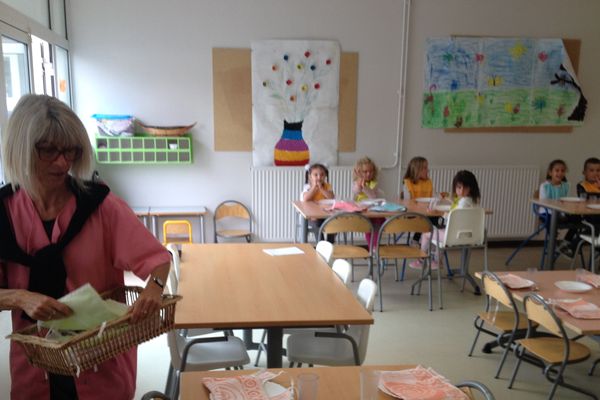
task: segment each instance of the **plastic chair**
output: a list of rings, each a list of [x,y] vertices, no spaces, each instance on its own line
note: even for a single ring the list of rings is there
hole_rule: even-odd
[[[519,313],[517,306],[511,292],[501,280],[494,274],[488,271],[483,271],[482,276],[483,285],[486,295],[486,302],[485,311],[478,314],[474,321],[474,325],[477,332],[468,355],[471,357],[481,332],[497,337],[497,343],[504,348],[504,351],[496,373],[495,378],[498,378],[508,354],[518,334],[523,337],[528,325],[526,315]],[[509,311],[498,311],[501,304],[504,310],[508,307]],[[485,327],[485,324],[499,333],[492,331]],[[533,327],[537,327],[536,322]]]
[[[249,243],[252,238],[252,218],[249,209],[241,202],[233,200],[228,200],[221,203],[216,207],[213,220],[214,242],[218,244],[218,238],[232,239],[233,238],[243,238]]]
[[[431,241],[432,245],[436,247],[439,253],[444,253],[450,250],[459,249],[466,252],[471,249],[479,248],[483,248],[484,252],[484,271],[488,271],[487,241],[485,229],[485,210],[479,206],[474,208],[454,209],[449,212],[447,219],[447,223],[443,239],[434,234]],[[463,281],[461,291],[464,291],[466,280],[470,279],[477,292],[478,288],[474,282],[473,278],[468,274],[468,261],[467,253],[463,253],[464,256],[462,261],[461,270],[463,277]],[[438,258],[441,264],[443,259],[440,254]]]
[[[517,346],[514,353],[518,359],[516,364],[508,388],[512,388],[518,370],[523,359],[531,360],[535,363],[541,363],[544,375],[553,384],[547,400],[553,399],[559,385],[589,396],[598,399],[594,394],[578,387],[568,384],[564,380],[564,371],[567,365],[584,361],[589,358],[591,353],[588,347],[569,338],[561,321],[555,314],[550,305],[539,295],[534,292],[525,296],[524,305],[528,320],[528,328],[526,337],[516,341]],[[553,336],[549,337],[532,337],[533,331],[533,321],[548,330]]]
[[[463,381],[455,386],[462,389],[473,389],[482,394],[485,400],[495,400],[495,398],[491,391],[483,384],[479,382],[475,381]],[[471,393],[467,393],[470,399],[474,399]]]
[[[304,362],[311,366],[315,364],[333,366],[340,365],[361,365],[364,361],[367,349],[370,325],[350,325],[347,330],[340,329],[336,332],[325,332],[301,333],[290,335],[287,340],[287,356],[292,368],[296,363],[299,368]],[[372,312],[377,290],[377,284],[369,279],[362,279],[358,289],[357,296],[362,305],[370,312]]]
[[[335,274],[340,278],[346,286],[350,282],[350,278],[352,266],[347,260],[343,259],[338,259],[333,262],[332,269]]]
[[[590,234],[580,234],[580,241],[577,246],[571,263],[571,270],[574,266],[574,263],[577,258],[577,254],[580,254],[583,259],[583,253],[582,249],[584,244],[589,244],[591,249],[590,256],[589,267],[591,272],[595,274],[597,256],[595,252],[597,247],[600,247],[600,236],[597,236],[596,234],[594,225],[584,220],[581,222],[586,225],[590,228]]]
[[[170,243],[192,243],[192,228],[190,222],[186,220],[168,220],[163,223],[163,245]]]
[[[316,250],[317,252],[324,260],[328,265],[331,265],[331,262],[334,248],[332,243],[322,240],[324,241],[319,241],[316,246]]]
[[[369,268],[369,275],[372,276],[373,270],[371,250],[353,244],[353,233],[359,233],[361,234],[370,233],[373,238],[373,227],[370,220],[360,214],[347,212],[343,212],[334,215],[326,219],[321,226],[319,232],[319,237],[326,237],[323,235],[333,234],[337,234],[337,241],[334,245],[332,258],[336,259],[340,258],[352,261],[356,259],[367,259]],[[352,280],[354,280],[354,270],[352,267]],[[348,235],[350,236],[350,245],[347,239]]]
[[[427,251],[423,251],[420,247],[408,244],[394,244],[393,237],[405,234],[408,236],[413,233],[427,233],[432,234],[433,230],[433,226],[430,220],[426,216],[416,213],[409,213],[411,212],[396,215],[388,219],[381,227],[378,233],[378,243],[375,253],[378,269],[378,278],[380,309],[382,312],[383,306],[381,280],[385,260],[396,259],[419,259],[424,261],[421,276],[419,282],[427,278],[429,285],[429,294],[428,299],[430,312],[432,309],[432,292],[431,269],[431,242]],[[439,305],[442,309],[441,286],[441,276],[438,268],[438,285]],[[387,236],[387,242],[393,244],[384,244]]]

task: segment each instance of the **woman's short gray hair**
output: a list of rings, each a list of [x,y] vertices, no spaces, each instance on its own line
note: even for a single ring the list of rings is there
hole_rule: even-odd
[[[84,125],[74,112],[63,102],[53,97],[45,95],[29,95],[21,97],[8,121],[7,128],[2,137],[2,159],[6,181],[25,190],[33,197],[39,197],[39,184],[35,178],[35,170],[38,159],[35,146],[40,142],[48,142],[63,147],[72,147],[79,146],[82,150],[82,157],[73,162],[70,172],[80,186],[83,179],[89,178],[92,164],[92,148],[87,134]]]

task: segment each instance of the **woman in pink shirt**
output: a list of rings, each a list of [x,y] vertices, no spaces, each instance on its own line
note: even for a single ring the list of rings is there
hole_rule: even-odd
[[[92,159],[92,150],[83,124],[65,104],[54,98],[42,95],[27,95],[22,97],[14,110],[2,139],[5,178],[12,183],[0,189],[0,310],[12,310],[13,330],[19,330],[37,320],[47,321],[68,316],[72,310],[56,299],[86,283],[90,284],[100,293],[124,284],[123,271],[132,271],[142,279],[151,278],[131,310],[133,323],[158,310],[169,267],[169,254],[138,220],[126,203],[110,192],[107,186],[82,180],[89,175]],[[19,344],[11,343],[10,354],[11,384],[11,399],[132,399],[135,392],[136,370],[136,352],[135,348],[97,366],[96,370],[86,371],[76,378],[50,374],[29,364]]]

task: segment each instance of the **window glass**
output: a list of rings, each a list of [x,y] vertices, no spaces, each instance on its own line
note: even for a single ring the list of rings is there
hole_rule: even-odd
[[[50,12],[51,30],[52,30],[61,36],[65,38],[67,37],[66,32],[65,9],[65,4],[64,0],[50,0]]]
[[[2,50],[4,66],[4,73],[8,115],[11,113],[21,96],[30,92],[30,87],[28,65],[28,58],[27,45],[2,35]]]
[[[55,69],[57,89],[57,96],[59,99],[67,104],[71,104],[71,101],[69,73],[68,52],[64,49],[59,46],[55,46]]]
[[[17,10],[23,14],[35,20],[44,26],[50,29],[49,23],[49,19],[48,0],[0,0],[4,3],[8,5]]]

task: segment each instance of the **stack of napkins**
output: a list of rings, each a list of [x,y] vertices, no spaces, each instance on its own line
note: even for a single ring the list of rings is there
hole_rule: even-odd
[[[569,301],[556,301],[556,304],[561,308],[568,312],[572,316],[579,319],[600,319],[600,307],[592,303],[590,303],[581,299],[575,302]]]
[[[413,369],[397,371],[382,371],[379,387],[380,390],[389,395],[404,400],[468,400],[469,398],[465,393],[453,385],[445,378],[430,368],[425,368],[420,365]]]
[[[338,201],[336,200],[330,207],[325,210],[330,211],[334,211],[357,212],[361,212],[367,209],[367,208],[368,207],[359,205],[354,202],[344,201]]]
[[[534,282],[531,281],[510,273],[503,275],[498,275],[498,278],[508,287],[512,289],[519,289],[528,288],[534,285]]]
[[[591,285],[596,288],[600,287],[600,275],[598,275],[591,273],[583,273],[579,278],[581,281]]]
[[[202,383],[210,390],[210,400],[290,400],[290,393],[286,391],[278,395],[270,397],[264,390],[264,384],[278,375],[267,371],[262,371],[257,373],[226,378],[214,378],[210,377],[202,378]]]

